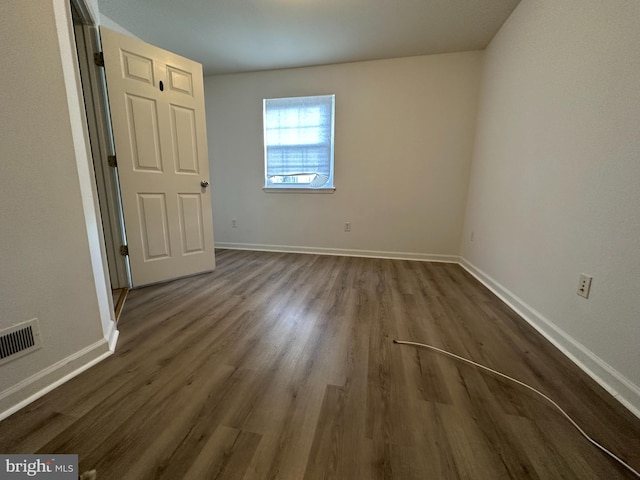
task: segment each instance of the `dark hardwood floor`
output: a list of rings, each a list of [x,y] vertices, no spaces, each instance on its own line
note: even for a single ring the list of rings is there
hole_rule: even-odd
[[[433,344],[514,376],[551,396],[597,440],[640,470],[640,422],[458,265],[391,260],[218,250],[216,272],[130,292],[119,322],[120,338],[116,354],[0,423],[0,453],[78,453],[82,470],[97,468],[99,479],[499,479],[624,479],[634,477],[586,441],[557,411],[528,390],[434,352],[392,343],[394,338]]]

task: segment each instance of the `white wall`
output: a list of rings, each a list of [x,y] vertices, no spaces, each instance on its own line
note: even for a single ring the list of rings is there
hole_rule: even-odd
[[[5,66],[0,73],[0,82],[4,87],[0,112],[0,141],[2,160],[0,185],[0,330],[33,318],[39,318],[43,349],[0,366],[0,418],[33,395],[49,388],[64,377],[86,367],[109,353],[109,342],[116,333],[106,284],[92,171],[84,129],[84,123],[71,32],[71,23],[67,0],[43,0],[36,2],[0,2],[0,63]]]
[[[129,36],[135,38],[139,38],[128,30],[123,27],[104,14],[100,14],[100,26],[105,27],[111,30],[121,34]]]
[[[640,132],[640,2],[621,0],[576,0],[559,2],[552,0],[523,0],[491,43],[486,53],[482,84],[477,133],[462,246],[462,255],[474,270],[583,365],[640,413]],[[580,272],[594,276],[591,297],[587,300],[575,295]]]
[[[482,52],[461,53],[209,77],[205,78],[205,89],[216,245],[400,256],[412,258],[458,258],[475,122],[479,78],[482,62]],[[262,98],[336,93],[335,174],[336,191],[332,194],[265,193],[262,189],[264,170],[262,134]],[[352,233],[343,232],[344,221],[352,223]],[[232,217],[237,220],[237,228],[231,228]]]

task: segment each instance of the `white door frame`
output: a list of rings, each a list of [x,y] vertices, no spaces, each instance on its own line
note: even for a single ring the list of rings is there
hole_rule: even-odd
[[[94,61],[94,54],[101,51],[100,37],[98,27],[91,15],[85,0],[69,0],[74,14],[74,26],[80,71],[83,87],[84,100],[98,195],[111,288],[131,288],[131,282],[128,258],[120,253],[120,247],[126,244],[126,239],[117,173],[117,169],[109,165],[109,156],[114,155],[113,137],[106,93],[106,84],[103,68],[97,66]]]

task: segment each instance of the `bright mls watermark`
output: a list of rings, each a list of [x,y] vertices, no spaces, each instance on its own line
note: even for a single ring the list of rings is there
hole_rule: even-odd
[[[78,480],[78,455],[71,455],[67,454],[63,455],[47,454],[23,455],[8,455],[0,454],[0,480],[46,479],[51,480]]]

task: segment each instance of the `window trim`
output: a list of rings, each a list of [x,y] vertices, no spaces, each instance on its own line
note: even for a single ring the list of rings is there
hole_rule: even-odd
[[[271,193],[333,193],[335,190],[334,167],[335,155],[335,94],[322,94],[318,95],[310,95],[290,97],[276,97],[263,99],[263,123],[262,127],[263,137],[263,153],[264,161],[263,184],[263,191]],[[279,184],[269,183],[267,175],[268,167],[268,158],[267,154],[268,146],[266,143],[266,128],[267,100],[287,100],[313,98],[315,97],[331,97],[331,118],[329,152],[329,177],[325,185],[327,186],[312,187],[307,184],[283,183]]]
[[[285,187],[262,187],[263,191],[267,193],[310,193],[329,194],[334,193],[336,189],[335,186],[331,187],[291,187],[287,186]]]

